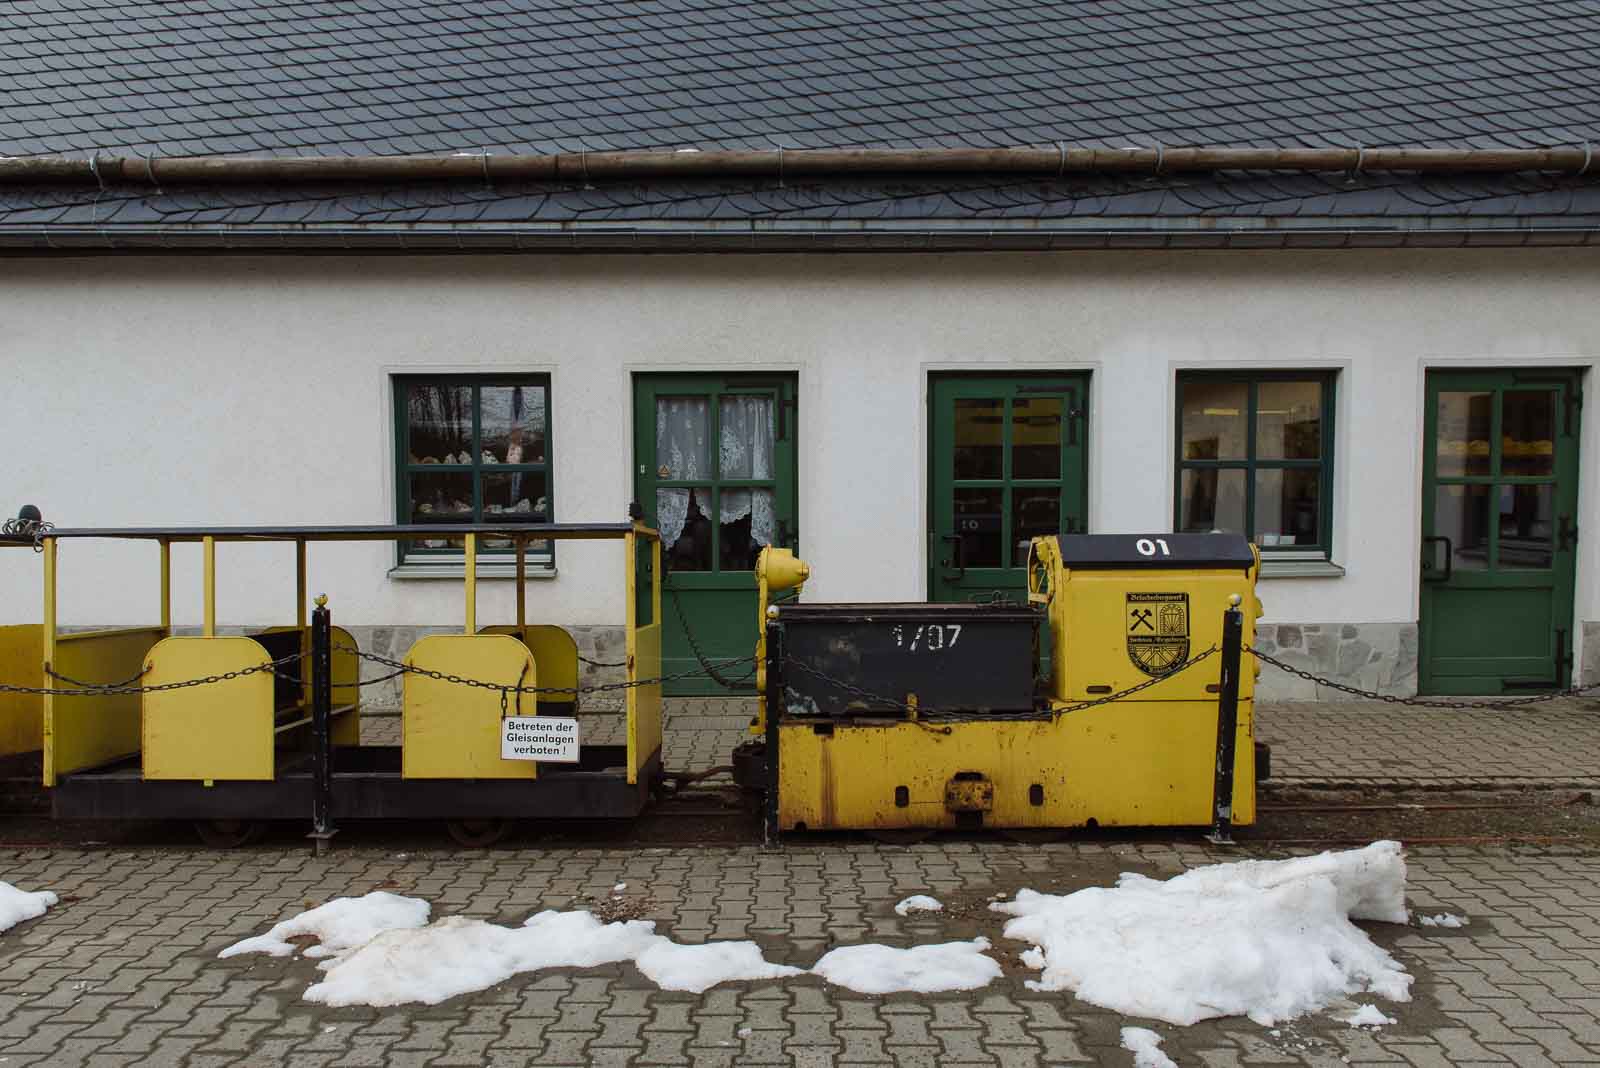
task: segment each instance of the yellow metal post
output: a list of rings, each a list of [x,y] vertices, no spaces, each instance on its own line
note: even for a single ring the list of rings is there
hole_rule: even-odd
[[[661,568],[662,546],[660,538],[653,538],[651,543],[652,563],[652,603],[651,622],[659,624],[662,620],[662,591]]]
[[[516,562],[516,622],[519,638],[525,638],[526,617],[525,562],[525,541],[518,536],[515,540]]]
[[[42,627],[43,664],[47,669],[53,664],[56,654],[57,602],[57,545],[55,539],[46,537],[43,542],[43,593],[44,597]],[[55,786],[53,732],[54,698],[52,694],[45,693],[42,703],[43,786],[50,787]],[[48,690],[53,688],[53,682],[48,672],[42,672],[42,685]]]
[[[160,552],[160,624],[163,630],[170,633],[171,625],[171,543],[163,539],[159,544]]]
[[[216,624],[215,551],[215,538],[208,535],[203,537],[203,636],[214,637]]]
[[[304,539],[296,540],[296,626],[302,630],[307,627],[307,548]]]
[[[465,568],[465,634],[471,635],[476,633],[476,534],[469,533],[464,536]]]
[[[302,657],[301,664],[310,664],[312,644],[307,612],[307,547],[304,539],[297,539],[295,543],[296,551],[296,609],[295,624],[300,638],[299,651]],[[309,707],[312,699],[312,673],[308,670],[302,670],[301,702]]]

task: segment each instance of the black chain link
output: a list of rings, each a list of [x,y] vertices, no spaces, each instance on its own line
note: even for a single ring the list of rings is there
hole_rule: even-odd
[[[1435,698],[1387,695],[1331,680],[1294,666],[1253,648],[1246,648],[1248,652],[1258,659],[1287,673],[1333,690],[1369,700],[1397,705],[1457,710],[1466,709],[1512,709],[1564,698],[1581,697],[1600,687],[1600,683],[1521,698],[1507,698],[1476,700],[1446,700]]]
[[[265,663],[223,673],[186,680],[149,686],[133,685],[126,683],[104,685],[79,682],[59,675],[50,668],[45,669],[47,674],[72,683],[75,688],[33,687],[0,683],[0,692],[63,696],[101,696],[124,695],[164,692],[198,686],[214,684],[265,672],[298,682],[299,677],[282,675],[276,669],[304,658],[304,654],[298,652]],[[143,669],[135,679],[145,675]]]
[[[7,519],[0,525],[0,536],[16,539],[31,539],[34,551],[43,552],[43,541],[49,531],[55,529],[55,523],[16,517]]]
[[[785,658],[784,668],[794,668],[843,690],[849,694],[880,706],[880,710],[901,712],[913,721],[946,734],[950,733],[949,728],[935,728],[923,722],[971,721],[992,718],[983,713],[944,711],[902,701],[871,692],[792,658]],[[1172,678],[1214,655],[1219,649],[1213,646],[1162,675],[1155,676],[1120,691],[1087,701],[1023,713],[1008,713],[993,718],[1033,720],[1053,720],[1059,716],[1118,701]]]
[[[675,587],[663,583],[667,591],[688,643],[701,669],[693,674],[702,674],[726,689],[742,693],[753,693],[753,688],[743,685],[756,675],[756,667],[752,666],[751,671],[739,679],[731,680],[724,677],[705,655],[694,635],[680,601]],[[735,662],[743,662],[757,658],[753,656]]]

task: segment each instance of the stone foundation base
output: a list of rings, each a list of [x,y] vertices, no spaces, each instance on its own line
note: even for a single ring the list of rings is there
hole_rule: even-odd
[[[1346,685],[1393,696],[1414,696],[1417,691],[1418,632],[1416,623],[1296,623],[1258,624],[1256,648],[1287,663]],[[1270,665],[1262,664],[1256,692],[1258,701],[1348,701],[1361,699],[1292,675]]]

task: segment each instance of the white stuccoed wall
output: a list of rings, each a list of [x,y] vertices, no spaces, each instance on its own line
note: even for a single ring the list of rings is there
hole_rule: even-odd
[[[556,516],[565,521],[618,521],[631,495],[631,372],[767,367],[800,372],[801,545],[816,574],[807,594],[819,600],[919,599],[925,594],[926,379],[932,370],[1092,370],[1090,523],[1097,532],[1171,529],[1174,371],[1209,366],[1340,368],[1335,560],[1349,570],[1343,579],[1268,580],[1261,589],[1272,621],[1395,622],[1416,620],[1422,386],[1426,366],[1591,365],[1600,351],[1600,259],[1587,250],[1460,251],[1002,254],[934,256],[14,259],[0,261],[0,420],[7,441],[0,473],[0,511],[31,501],[63,525],[383,523],[394,521],[390,374],[410,370],[551,372]],[[389,545],[313,546],[310,577],[344,624],[449,624],[460,617],[458,583],[389,580]],[[155,548],[71,543],[62,550],[62,623],[141,623],[155,616]],[[572,625],[621,621],[620,548],[569,544],[560,549],[560,578],[532,587],[530,604],[540,617]],[[292,611],[292,549],[223,546],[219,617],[235,624],[286,620]],[[28,552],[0,551],[0,623],[38,619],[40,566]],[[1600,405],[1586,417],[1581,529],[1600,539]],[[175,550],[175,621],[199,621],[198,548]],[[1579,572],[1578,619],[1600,619],[1600,583],[1586,553]],[[492,582],[481,595],[481,621],[511,614],[511,584]]]

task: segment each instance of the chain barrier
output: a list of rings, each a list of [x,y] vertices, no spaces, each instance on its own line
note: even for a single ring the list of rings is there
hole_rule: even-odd
[[[49,531],[55,529],[55,523],[19,517],[5,519],[0,525],[0,536],[13,539],[31,539],[35,553],[43,551],[43,541]]]
[[[0,683],[0,692],[62,696],[113,696],[163,692],[223,682],[245,677],[265,671],[290,681],[300,682],[300,677],[279,672],[278,668],[304,658],[305,654],[297,652],[265,663],[223,673],[151,686],[135,685],[130,682],[104,684],[86,683],[60,675],[50,668],[44,669],[51,677],[71,683],[74,688],[34,687]],[[132,678],[137,679],[144,676],[146,669]]]
[[[950,734],[950,727],[936,728],[932,723],[963,722],[991,718],[981,713],[945,711],[912,704],[869,691],[792,658],[785,658],[784,669],[795,669],[843,690],[853,696],[884,707],[883,710],[903,713],[912,721],[939,733]],[[1074,704],[1017,714],[1008,714],[996,718],[1051,721],[1060,716],[1119,701],[1174,677],[1216,654],[1219,648],[1214,645],[1160,676],[1155,676],[1117,692]]]
[[[567,696],[628,690],[703,675],[702,669],[696,668],[682,672],[643,679],[569,687],[545,687],[491,682],[423,668],[347,646],[335,646],[335,651],[351,653],[359,658],[395,669],[381,678],[357,681],[356,686],[366,686],[407,674],[417,675],[441,682],[500,692],[502,715],[509,710],[509,694],[557,694]],[[753,662],[758,658],[753,655],[725,661],[722,666]]]
[[[1289,674],[1327,688],[1365,699],[1396,705],[1456,710],[1469,709],[1487,709],[1506,710],[1560,699],[1585,696],[1600,688],[1600,683],[1525,697],[1475,700],[1448,700],[1424,697],[1404,697],[1383,694],[1332,680],[1286,663],[1275,657],[1246,646],[1245,652]]]

